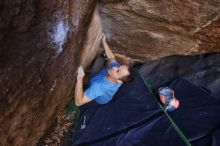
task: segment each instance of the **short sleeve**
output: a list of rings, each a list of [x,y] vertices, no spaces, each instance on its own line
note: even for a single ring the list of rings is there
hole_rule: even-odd
[[[90,87],[85,90],[85,95],[91,100],[92,100],[98,97],[102,94],[102,91],[99,85],[97,84],[92,84],[89,86]]]
[[[119,67],[120,65],[116,60],[112,60],[111,63],[111,67]]]

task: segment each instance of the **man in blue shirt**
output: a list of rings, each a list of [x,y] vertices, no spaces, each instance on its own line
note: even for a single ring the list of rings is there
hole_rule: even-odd
[[[108,103],[116,92],[123,82],[124,81],[130,80],[132,78],[132,74],[131,69],[129,66],[125,65],[120,65],[116,60],[114,55],[108,45],[106,41],[106,39],[104,35],[103,36],[102,41],[105,52],[107,57],[111,62],[111,66],[107,68],[102,70],[102,71],[95,75],[91,78],[89,87],[83,93],[83,79],[85,75],[83,68],[81,66],[78,68],[77,81],[75,91],[75,105],[80,106],[89,102],[93,100],[99,104],[104,104]]]

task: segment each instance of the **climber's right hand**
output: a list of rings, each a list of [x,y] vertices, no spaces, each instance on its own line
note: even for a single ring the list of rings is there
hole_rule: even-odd
[[[84,70],[82,66],[79,66],[77,72],[77,78],[82,78],[86,75],[85,74]]]

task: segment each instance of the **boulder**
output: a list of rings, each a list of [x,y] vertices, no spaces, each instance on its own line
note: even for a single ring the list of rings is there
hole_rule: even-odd
[[[118,0],[105,0],[101,12],[101,17],[103,29],[107,37],[108,42],[117,53],[126,55],[133,58],[145,60],[154,59],[172,55],[193,55],[214,52],[219,52],[220,48],[219,44],[220,40],[220,4],[219,0],[187,0],[183,2],[181,1],[170,1],[164,0],[160,1],[148,0],[126,0],[122,1]]]

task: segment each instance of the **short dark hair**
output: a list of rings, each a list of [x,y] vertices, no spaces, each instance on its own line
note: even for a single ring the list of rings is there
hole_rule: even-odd
[[[129,75],[125,76],[119,79],[124,82],[129,82],[133,80],[134,79],[135,71],[135,70],[132,65],[128,65],[128,69]]]

